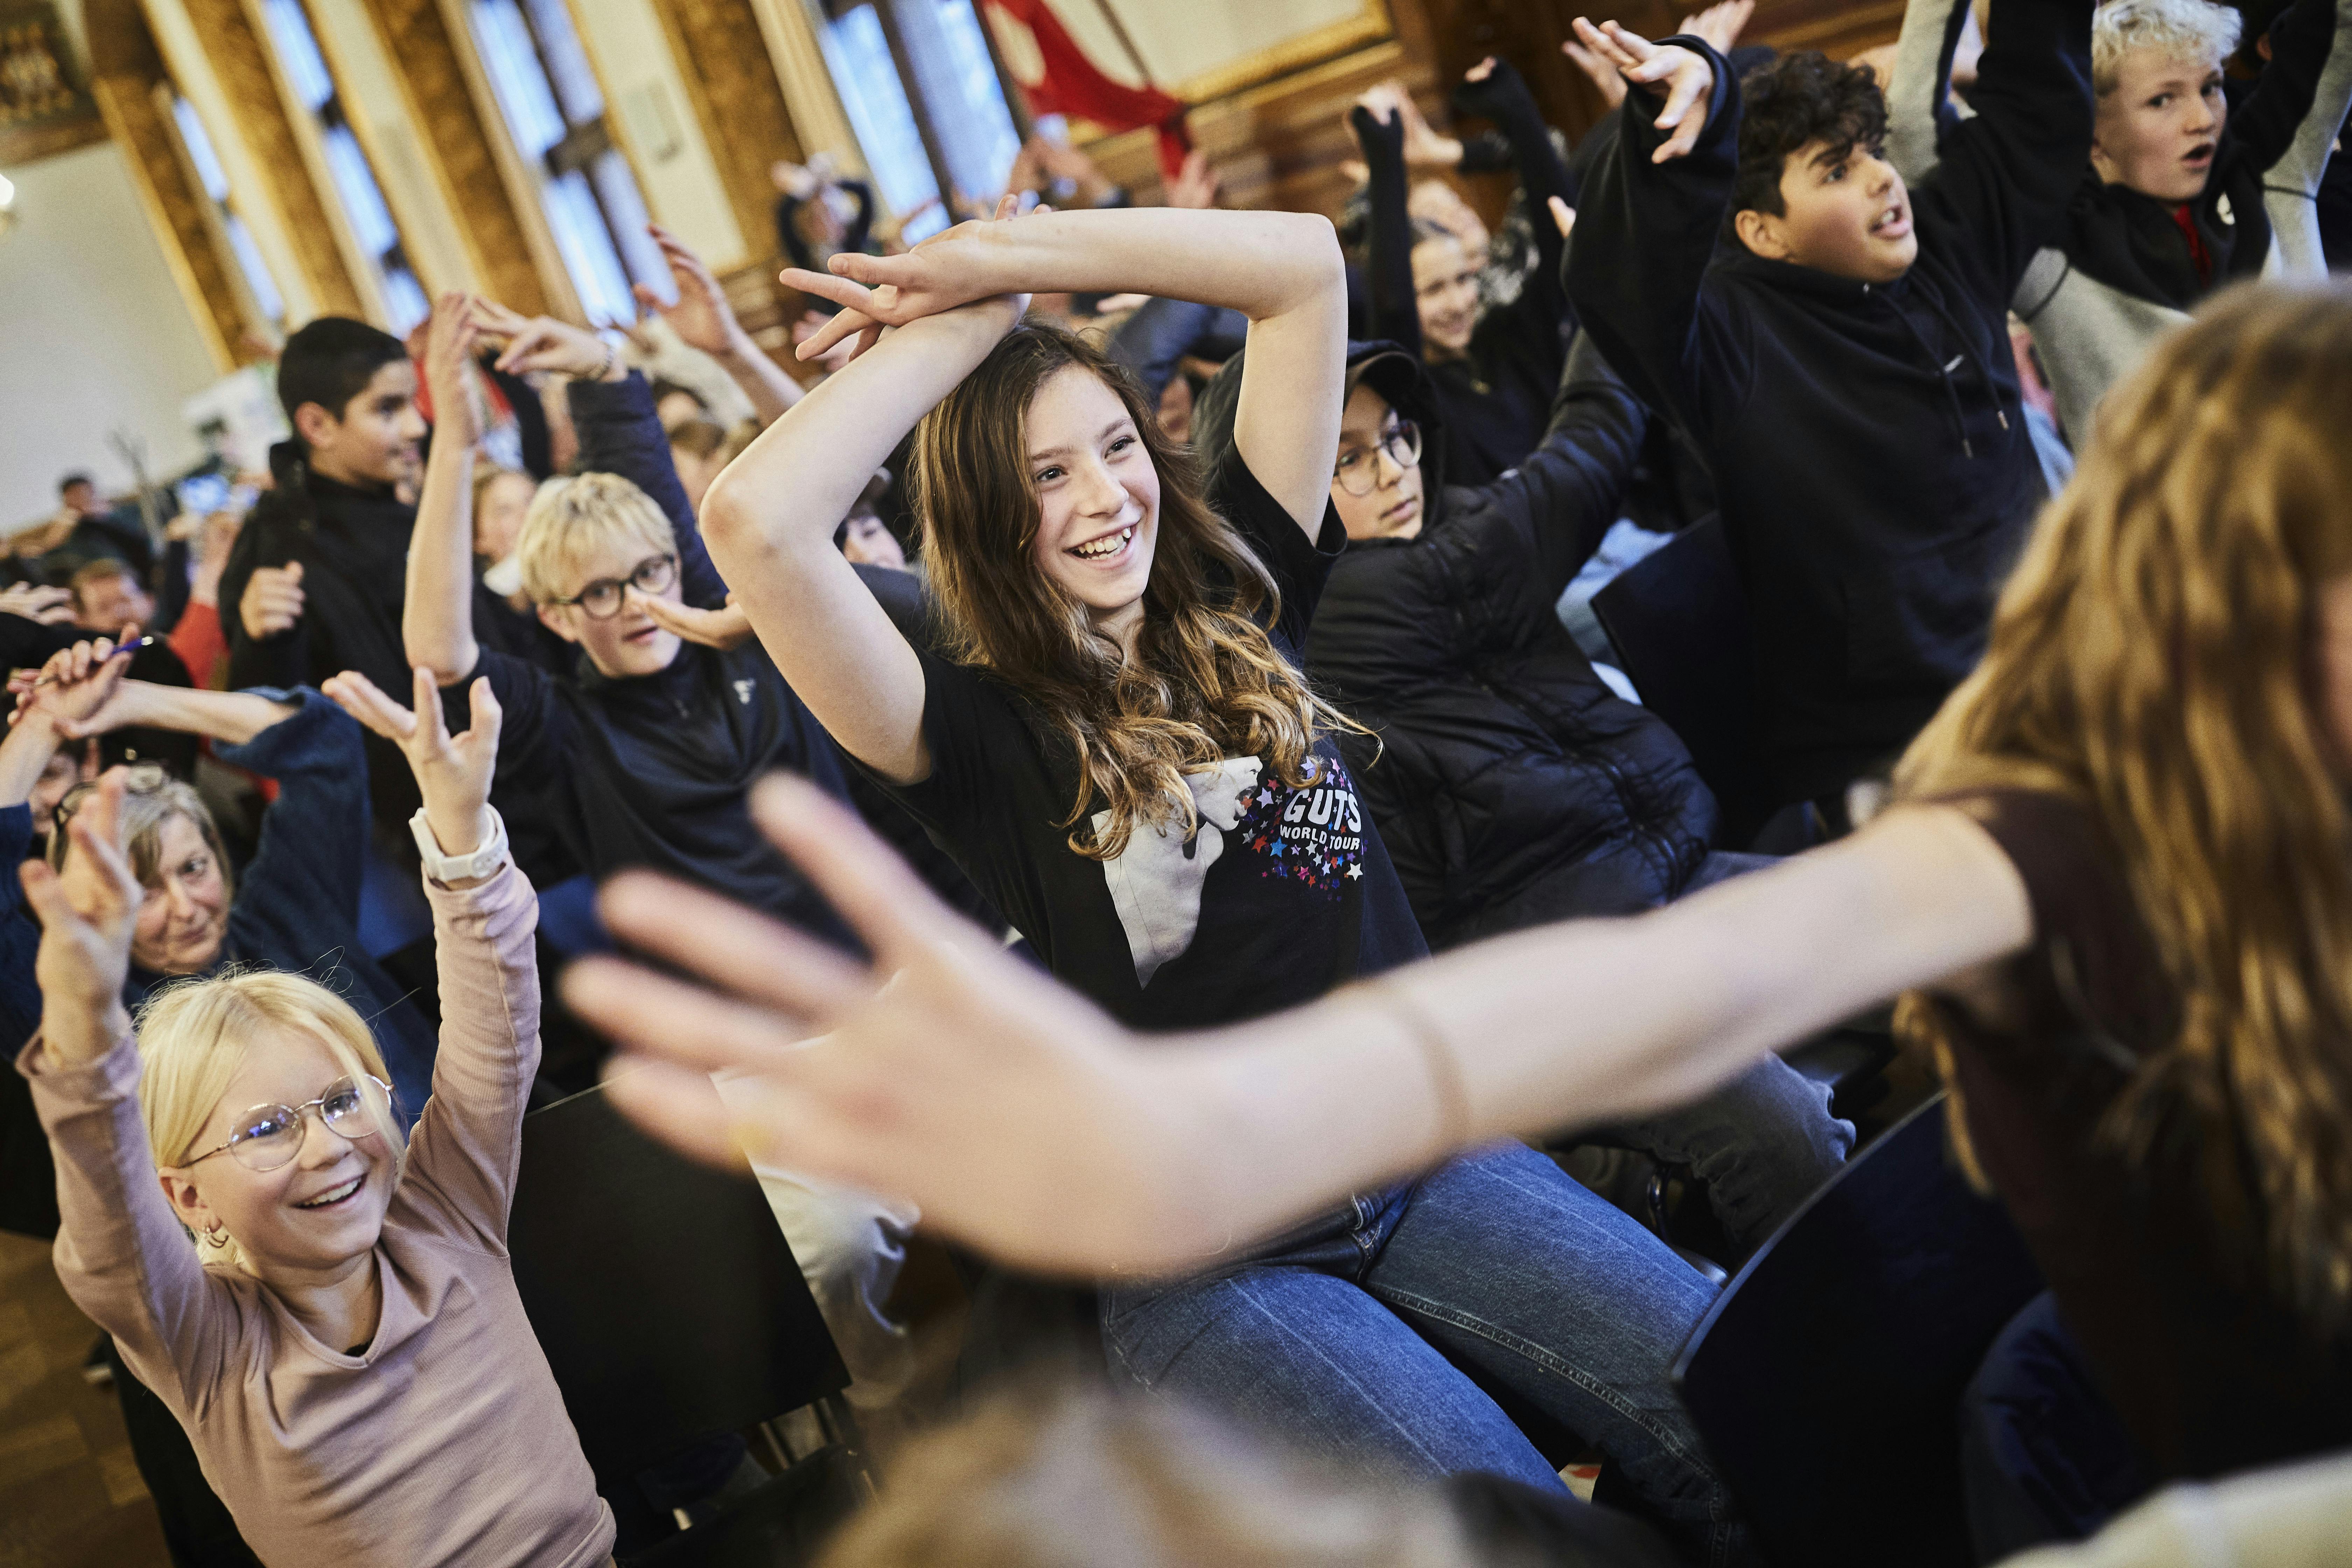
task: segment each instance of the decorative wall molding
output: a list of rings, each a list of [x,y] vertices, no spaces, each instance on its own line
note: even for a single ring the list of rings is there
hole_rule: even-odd
[[[167,265],[217,366],[225,373],[257,353],[247,343],[247,325],[236,289],[208,218],[209,198],[192,180],[158,94],[170,92],[158,60],[154,71],[93,72],[90,88],[107,132],[124,157]]]
[[[535,255],[532,226],[520,212],[495,151],[507,137],[504,125],[487,125],[446,16],[436,0],[363,0],[398,81],[410,122],[420,135],[435,175],[445,190],[476,275],[492,298],[528,316],[547,313],[551,304]]]
[[[770,258],[777,248],[773,214],[776,194],[767,170],[776,159],[804,160],[803,143],[769,56],[760,19],[750,0],[668,0],[653,5],[663,25],[751,256]]]
[[[185,0],[185,8],[237,123],[270,184],[270,195],[284,218],[286,232],[320,313],[372,319],[338,241],[342,226],[313,182],[306,149],[289,117],[269,62],[271,58],[239,0]]]

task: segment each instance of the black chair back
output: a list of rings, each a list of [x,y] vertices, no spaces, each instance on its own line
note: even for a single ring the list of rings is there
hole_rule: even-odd
[[[2043,1286],[2039,1270],[2000,1204],[1976,1194],[1948,1155],[1941,1094],[1907,1116],[1851,1163],[1750,1259],[1695,1331],[1673,1371],[1682,1396],[1767,1561],[1777,1568],[1965,1567],[1972,1562],[1960,1487],[1958,1400],[1998,1331]]]
[[[527,1115],[509,1237],[517,1286],[603,1492],[614,1498],[643,1471],[717,1434],[734,1432],[839,1393],[850,1380],[771,1207],[755,1181],[695,1163],[640,1132],[609,1103],[601,1087]]]
[[[1720,517],[1711,514],[1678,532],[1664,545],[1621,573],[1593,597],[1592,607],[1643,700],[1682,739],[1721,808],[1723,845],[1736,848],[1748,847],[1776,805],[1760,756],[1750,628],[1745,597]]]

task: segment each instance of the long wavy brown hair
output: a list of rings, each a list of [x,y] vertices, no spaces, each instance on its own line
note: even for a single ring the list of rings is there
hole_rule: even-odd
[[[1315,782],[1312,745],[1318,732],[1354,726],[1316,695],[1271,642],[1266,630],[1279,612],[1279,590],[1246,542],[1205,502],[1202,474],[1192,451],[1161,435],[1151,405],[1129,374],[1080,337],[1050,325],[1028,321],[1017,328],[918,427],[911,474],[929,575],[951,658],[993,672],[1024,696],[1077,753],[1079,789],[1066,819],[1073,850],[1096,858],[1116,858],[1139,823],[1192,826],[1192,802],[1182,775],[1233,756],[1255,754],[1294,789]],[[1160,480],[1157,542],[1133,657],[1093,626],[1088,609],[1038,569],[1033,558],[1042,514],[1027,460],[1026,409],[1048,377],[1073,366],[1098,376],[1123,402]],[[1096,810],[1110,814],[1101,832],[1078,827]]]
[[[2210,1214],[2248,1215],[2272,1289],[2311,1325],[2340,1325],[2352,1300],[2352,857],[2344,757],[2326,727],[2315,637],[2320,592],[2352,568],[2352,286],[2249,287],[2222,295],[2108,395],[2073,483],[2045,513],[1998,605],[1985,659],[1907,752],[1895,775],[1898,795],[1919,797],[2002,784],[2063,791],[2090,806],[2122,859],[2137,902],[2181,1001],[2179,1035],[2144,1063],[2110,1113],[2102,1134],[2135,1161],[2187,1133]],[[1897,1014],[1906,1034],[1949,1060],[1939,1009],[1915,994]]]

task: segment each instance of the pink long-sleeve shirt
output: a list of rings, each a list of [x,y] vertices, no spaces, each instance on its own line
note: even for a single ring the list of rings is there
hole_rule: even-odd
[[[478,888],[458,891],[426,883],[434,910],[443,1017],[433,1092],[411,1137],[408,1160],[372,1256],[383,1290],[380,1326],[362,1355],[320,1342],[258,1279],[226,1267],[204,1267],[161,1191],[136,1102],[139,1058],[129,1037],[99,1060],[75,1068],[50,1061],[37,1038],[19,1059],[56,1156],[62,1220],[55,1262],[71,1299],[116,1339],[128,1363],[188,1429],[204,1471],[251,1546],[273,1568],[527,1564],[554,1568],[606,1563],[615,1531],[516,1289],[505,1242],[527,1094],[538,1059],[540,1000],[532,942],[537,904],[531,885],[511,864]]]

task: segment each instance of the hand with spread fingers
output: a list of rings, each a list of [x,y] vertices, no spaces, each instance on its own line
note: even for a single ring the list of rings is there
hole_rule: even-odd
[[[471,296],[452,290],[438,297],[426,326],[424,360],[426,382],[432,397],[436,437],[471,447],[480,444],[486,426],[483,401],[473,363],[481,333]]]
[[[749,340],[721,287],[703,259],[673,233],[658,225],[650,225],[646,232],[660,249],[668,267],[676,292],[676,301],[666,303],[651,287],[641,283],[633,286],[633,295],[643,308],[661,317],[688,346],[718,358],[746,348]]]
[[[346,670],[324,682],[322,692],[379,736],[400,745],[419,784],[428,825],[445,855],[461,858],[478,847],[490,832],[488,806],[503,715],[488,679],[476,679],[469,690],[470,727],[453,736],[445,723],[441,694],[429,669],[419,666],[414,672],[414,708],[403,707],[361,673]]]
[[[566,973],[566,999],[623,1048],[607,1079],[613,1102],[666,1141],[709,1163],[740,1166],[746,1155],[914,1200],[931,1224],[1028,1268],[1092,1271],[1109,1257],[1132,1268],[1178,1268],[1225,1245],[1231,1224],[1272,1223],[1219,1174],[1213,1132],[1234,1116],[1163,1079],[1159,1062],[1092,1005],[1006,955],[994,939],[946,909],[855,814],[804,781],[777,776],[754,792],[751,809],[769,835],[850,921],[873,956],[871,966],[712,893],[643,871],[608,883],[601,907],[616,937],[675,969],[663,973],[616,958],[583,959]],[[711,1073],[730,1074],[726,1106],[711,1094]],[[1074,1186],[1089,1194],[1079,1213],[1067,1201]]]
[[[1664,100],[1654,121],[1661,132],[1671,132],[1652,156],[1654,163],[1664,163],[1688,154],[1707,121],[1714,90],[1714,70],[1709,59],[1676,46],[1654,44],[1610,20],[1597,26],[1580,16],[1572,23],[1579,41],[1598,58],[1616,69],[1626,82]]]
[[[63,827],[71,844],[61,872],[38,860],[26,861],[19,871],[26,897],[42,927],[35,971],[43,996],[42,1037],[45,1047],[68,1066],[94,1061],[131,1032],[131,1023],[122,999],[133,935],[146,893],[131,866],[123,837],[121,805],[127,773],[119,767],[106,773]]]
[[[627,378],[628,369],[611,344],[589,330],[547,316],[530,318],[488,300],[476,299],[472,317],[484,335],[506,341],[496,364],[500,371],[518,375],[551,371],[578,378],[617,382]]]
[[[845,252],[830,258],[830,275],[793,268],[780,274],[785,285],[835,302],[845,308],[797,349],[803,361],[818,358],[836,343],[854,335],[878,337],[880,327],[896,327],[1002,294],[988,283],[992,247],[1001,231],[1018,222],[1018,196],[1009,193],[1000,200],[993,221],[963,223],[929,237],[901,256],[878,257]],[[1010,320],[1016,322],[1026,305],[1025,297],[1018,297]]]
[[[688,642],[723,651],[739,647],[754,635],[747,615],[735,603],[731,594],[725,607],[718,610],[702,609],[658,597],[644,597],[640,602],[656,624]]]

